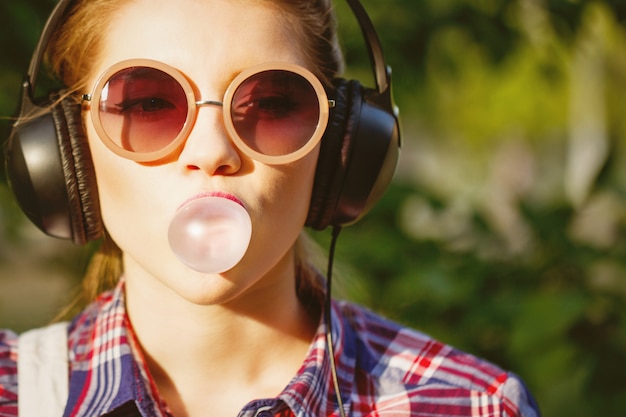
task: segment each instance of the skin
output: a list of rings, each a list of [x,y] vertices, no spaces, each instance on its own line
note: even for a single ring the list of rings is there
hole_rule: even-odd
[[[295,294],[294,243],[302,229],[308,209],[318,149],[296,162],[283,166],[269,166],[255,161],[240,153],[225,132],[220,107],[201,107],[190,137],[179,151],[159,163],[140,164],[118,156],[105,147],[96,135],[89,116],[85,118],[98,183],[103,219],[110,234],[123,251],[128,315],[161,394],[176,417],[215,415],[235,415],[249,400],[277,395],[297,372],[305,356],[316,328],[318,317],[308,317]],[[191,80],[199,99],[221,100],[230,81],[244,68],[270,61],[281,61],[302,65],[306,62],[277,10],[267,3],[241,0],[188,0],[184,2],[165,0],[135,0],[120,9],[104,37],[104,47],[91,77],[90,87],[107,67],[124,59],[137,58],[156,59],[177,68]],[[251,216],[253,234],[248,252],[238,265],[223,274],[205,275],[187,268],[175,258],[167,243],[167,228],[178,207],[190,198],[205,192],[229,193],[241,200]]]

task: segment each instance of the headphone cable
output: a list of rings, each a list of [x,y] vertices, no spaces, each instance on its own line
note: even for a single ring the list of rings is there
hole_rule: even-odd
[[[332,284],[332,276],[334,257],[335,248],[338,237],[341,230],[341,226],[334,226],[332,232],[332,237],[329,252],[327,272],[326,291],[325,297],[324,314],[326,329],[326,339],[327,351],[330,362],[331,372],[335,393],[341,417],[346,417],[339,387],[334,351],[332,332],[332,322],[331,318],[332,302],[331,292]]]

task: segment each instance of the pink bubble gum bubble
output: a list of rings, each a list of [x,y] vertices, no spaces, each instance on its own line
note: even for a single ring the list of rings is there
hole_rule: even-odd
[[[251,222],[248,212],[238,203],[229,199],[220,197],[204,197],[191,201],[180,208],[171,221],[168,234],[170,248],[179,260],[188,267],[202,273],[219,273],[227,271],[239,263],[247,250],[250,241],[252,229]]]

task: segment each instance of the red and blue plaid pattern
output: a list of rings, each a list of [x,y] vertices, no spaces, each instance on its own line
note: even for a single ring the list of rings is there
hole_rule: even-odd
[[[334,301],[332,315],[338,376],[341,394],[347,414],[355,417],[368,416],[458,416],[479,417],[513,416],[537,417],[539,412],[532,397],[518,378],[491,364],[380,317],[361,307],[345,302]],[[124,416],[169,417],[167,407],[162,402],[135,340],[124,306],[124,286],[122,280],[115,290],[104,294],[73,321],[69,331],[70,381],[70,394],[64,417]],[[261,415],[278,417],[299,416],[339,416],[325,348],[325,326],[322,322],[300,371],[277,398],[253,400],[239,413],[241,417]],[[16,350],[17,336],[11,331],[0,332],[0,417],[17,417],[17,387]]]

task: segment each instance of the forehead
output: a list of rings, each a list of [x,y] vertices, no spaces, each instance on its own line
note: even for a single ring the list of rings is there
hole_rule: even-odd
[[[307,66],[302,49],[293,36],[293,28],[280,10],[270,2],[241,0],[184,0],[174,2],[170,0],[133,0],[117,11],[103,39],[99,62],[95,66],[92,79],[116,62],[128,59],[143,58],[158,60],[175,67],[192,77],[228,77],[248,67],[266,62],[278,61]]]

